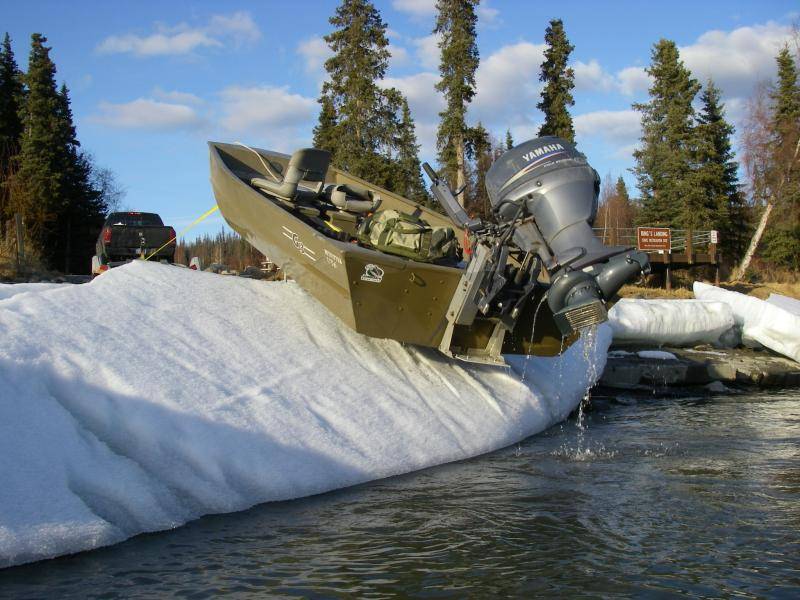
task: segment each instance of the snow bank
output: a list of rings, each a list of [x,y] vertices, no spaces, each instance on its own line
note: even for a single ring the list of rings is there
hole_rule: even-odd
[[[733,310],[724,302],[696,300],[662,300],[622,299],[613,306],[609,313],[609,322],[613,331],[614,340],[632,342],[651,343],[674,346],[692,346],[704,343],[716,344],[720,341],[720,337],[734,326]]]
[[[513,360],[522,377],[510,371],[450,362],[434,351],[406,347],[393,341],[370,339],[348,330],[295,284],[256,282],[137,261],[106,273],[89,284],[63,286],[36,294],[21,294],[0,304],[0,567],[112,544],[141,532],[171,528],[204,514],[240,510],[261,502],[295,498],[477,455],[514,443],[565,418],[603,369],[611,332],[599,327],[592,345],[577,343],[560,359]]]
[[[800,316],[800,300],[779,294],[771,293],[767,300],[767,302],[785,310],[797,316]]]
[[[695,281],[693,288],[696,297],[704,300],[725,302],[731,307],[736,324],[742,331],[742,342],[747,345],[755,342],[800,362],[800,317],[773,304],[760,299]]]
[[[18,294],[25,293],[37,293],[65,285],[73,285],[71,284],[49,283],[32,283],[4,284],[0,283],[0,301],[10,298]]]

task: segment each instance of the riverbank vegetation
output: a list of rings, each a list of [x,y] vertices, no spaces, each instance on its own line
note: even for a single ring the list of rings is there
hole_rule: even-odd
[[[718,231],[725,271],[738,280],[766,273],[778,278],[792,278],[800,269],[800,165],[798,154],[800,134],[800,90],[797,79],[797,49],[784,46],[777,55],[778,80],[758,83],[742,124],[738,158],[733,146],[734,126],[728,119],[720,90],[712,79],[700,83],[682,61],[677,43],[666,38],[654,43],[647,72],[651,82],[648,101],[632,104],[641,115],[642,129],[640,142],[633,154],[638,197],[631,196],[620,174],[606,176],[596,226],[605,230],[630,228],[640,225]],[[382,86],[388,59],[387,25],[369,0],[343,0],[330,21],[335,30],[325,38],[334,55],[325,63],[329,76],[319,99],[321,109],[314,141],[333,152],[334,164],[420,201],[430,202],[419,178],[418,146],[406,100],[398,90]],[[496,159],[514,145],[510,132],[490,132],[479,122],[470,124],[467,110],[475,94],[475,75],[480,59],[477,42],[477,0],[438,0],[435,27],[440,53],[438,89],[445,101],[437,133],[437,158],[439,171],[455,190],[463,190],[459,199],[472,214],[488,216],[489,206],[484,187],[486,173]],[[554,19],[546,26],[544,60],[541,66],[540,135],[556,135],[575,142],[575,132],[572,118],[574,75],[569,58],[574,49],[561,19]]]
[[[6,32],[0,51],[0,253],[0,263],[14,266],[17,249],[15,215],[20,215],[24,226],[25,255],[29,266],[68,273],[88,272],[95,241],[107,211],[119,201],[121,193],[111,172],[98,166],[90,153],[81,147],[74,124],[67,85],[56,83],[56,66],[50,56],[51,47],[46,46],[47,38],[37,32],[32,35],[27,71],[20,71],[13,52],[10,37]]]
[[[777,75],[773,81],[757,82],[741,123],[731,123],[719,89],[713,80],[698,81],[683,62],[676,42],[665,38],[654,42],[646,72],[650,82],[647,100],[631,106],[641,115],[641,138],[633,153],[636,188],[629,188],[620,173],[605,175],[596,224],[611,239],[609,232],[644,225],[719,232],[719,246],[726,273],[736,280],[764,277],[791,280],[800,272],[800,86],[798,82],[798,50],[800,38],[797,33],[776,53]],[[18,212],[25,221],[27,253],[49,268],[72,272],[85,271],[102,217],[121,195],[112,173],[97,166],[91,155],[79,144],[71,110],[68,87],[56,84],[56,69],[43,35],[33,34],[27,72],[19,70],[7,34],[0,51],[0,253],[16,247],[10,220]],[[314,146],[331,151],[334,165],[435,209],[421,173],[417,132],[406,96],[386,81],[390,55],[389,26],[371,0],[342,0],[330,18],[331,30],[324,38],[332,54],[325,63],[327,77],[319,92],[319,119],[313,131]],[[480,61],[477,21],[479,0],[437,0],[434,33],[439,49],[439,77],[436,87],[444,101],[436,136],[436,165],[471,214],[489,217],[490,207],[484,184],[487,172],[497,158],[514,146],[511,131],[490,131],[481,122],[470,122],[469,108],[476,92],[476,74]],[[556,18],[543,25],[545,46],[540,73],[540,101],[530,109],[539,111],[538,135],[556,135],[575,142],[573,119],[575,76],[570,58],[575,49],[563,20]],[[219,253],[231,242],[222,239]]]

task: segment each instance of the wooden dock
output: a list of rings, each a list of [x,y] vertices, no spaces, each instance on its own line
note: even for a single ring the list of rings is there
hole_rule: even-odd
[[[711,230],[696,231],[688,230],[650,227],[646,228],[594,228],[595,235],[607,246],[633,246],[647,253],[653,273],[664,273],[666,290],[672,290],[672,271],[701,266],[710,266],[714,268],[715,276],[715,284],[719,285],[719,269],[721,258],[718,248],[718,232]],[[640,229],[659,230],[667,233],[660,244],[643,244]]]

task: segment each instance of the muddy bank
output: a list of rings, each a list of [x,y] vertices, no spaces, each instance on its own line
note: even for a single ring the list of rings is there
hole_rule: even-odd
[[[651,347],[628,345],[614,345],[610,350],[606,368],[600,381],[600,386],[607,388],[646,391],[658,391],[671,388],[692,388],[705,387],[710,391],[718,392],[728,388],[765,388],[800,387],[800,364],[766,350],[754,350],[745,348],[727,349],[700,347],[690,349],[663,347],[654,351]]]

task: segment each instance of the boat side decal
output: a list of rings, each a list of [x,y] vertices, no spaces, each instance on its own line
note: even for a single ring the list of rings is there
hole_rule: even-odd
[[[364,272],[360,278],[363,281],[371,282],[376,283],[380,283],[384,275],[384,270],[380,267],[374,264],[365,264]]]
[[[324,249],[324,253],[326,260],[331,267],[335,269],[343,264],[341,258],[337,255],[333,253],[326,249]]]
[[[285,226],[282,226],[283,231],[283,235],[291,240],[294,246],[299,252],[315,262],[317,261],[316,252],[307,247],[297,234]]]

